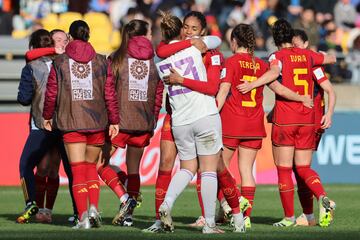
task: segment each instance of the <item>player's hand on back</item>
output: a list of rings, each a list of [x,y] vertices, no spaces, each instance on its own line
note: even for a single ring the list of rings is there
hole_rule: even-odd
[[[251,83],[242,79],[240,81],[244,82],[243,83],[236,86],[237,90],[243,94],[245,94],[249,92],[253,89],[253,87]]]
[[[175,69],[171,68],[170,71],[171,73],[167,76],[163,77],[164,83],[170,85],[175,85],[182,84],[184,79]]]
[[[302,101],[303,105],[308,108],[312,108],[314,105],[313,100],[310,95],[306,95],[302,96],[303,100]]]
[[[205,43],[199,38],[192,38],[191,40],[191,44],[198,49],[201,53],[205,53],[208,49]]]

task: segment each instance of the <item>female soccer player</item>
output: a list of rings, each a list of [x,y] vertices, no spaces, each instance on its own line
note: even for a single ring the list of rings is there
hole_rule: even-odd
[[[161,108],[164,86],[157,73],[155,64],[153,59],[154,55],[154,51],[151,42],[151,30],[150,26],[147,22],[140,20],[133,20],[124,26],[122,33],[122,43],[118,50],[110,56],[111,62],[108,67],[108,75],[109,81],[115,82],[118,99],[120,119],[120,130],[118,135],[112,139],[112,146],[111,155],[119,147],[123,148],[127,147],[126,154],[127,176],[127,194],[121,184],[116,173],[110,166],[103,166],[99,168],[99,173],[102,178],[114,191],[122,202],[118,213],[113,220],[113,224],[118,224],[130,227],[133,223],[132,218],[133,209],[136,205],[136,200],[139,194],[140,184],[139,168],[144,149],[150,142],[158,117]]]
[[[331,127],[332,121],[332,116],[334,112],[335,104],[336,100],[336,96],[335,92],[331,83],[327,77],[322,67],[313,67],[313,80],[315,81],[314,90],[314,100],[315,122],[315,142],[314,151],[316,151],[320,142],[322,135],[327,128]],[[313,213],[313,194],[306,184],[299,176],[295,167],[294,171],[297,183],[298,190],[297,190],[299,198],[303,211],[303,212],[296,220],[296,225],[303,226],[312,226],[316,225],[315,217]],[[307,49],[309,45],[308,38],[304,30],[296,29],[294,30],[293,45],[296,47],[303,49]],[[328,109],[325,115],[325,111],[324,90],[328,96]],[[335,205],[332,203],[333,207]]]
[[[203,199],[205,219],[206,223],[203,229],[203,233],[223,233],[215,226],[215,206],[217,187],[217,180],[216,169],[222,144],[221,139],[221,124],[214,97],[199,92],[193,91],[183,86],[166,85],[172,111],[172,129],[180,160],[181,160],[181,170],[177,172],[171,181],[167,192],[164,201],[159,208],[159,213],[165,229],[172,231],[173,225],[170,213],[174,202],[178,196],[185,188],[192,179],[198,168],[198,160],[200,167],[202,184],[201,185],[201,192]],[[174,55],[157,64],[158,70],[165,83],[169,84],[169,78],[164,76],[170,72],[174,72],[171,67],[177,67],[178,71],[184,69],[183,76],[195,79],[199,82],[206,81],[206,70],[202,62],[201,52],[194,47],[191,47]],[[182,24],[178,18],[165,13],[161,13],[162,17],[161,24],[161,28],[164,40],[168,42],[179,40]],[[221,60],[219,55],[214,57],[213,65],[218,67],[218,75],[220,75],[221,65]],[[216,86],[210,88],[216,93],[218,86],[213,83]],[[210,80],[207,84],[211,87]]]
[[[38,207],[35,202],[36,198],[36,183],[33,171],[34,169],[44,157],[47,152],[51,149],[59,149],[62,147],[61,136],[59,132],[55,131],[51,133],[44,131],[42,115],[46,84],[48,79],[52,59],[48,57],[42,57],[30,62],[23,68],[20,82],[17,100],[23,105],[31,105],[30,128],[30,132],[24,147],[20,160],[20,170],[21,182],[23,189],[26,205],[25,211],[16,220],[17,223],[24,223],[28,222],[29,218],[38,212]],[[50,33],[45,30],[38,30],[31,35],[29,45],[30,49],[36,49],[48,47],[53,47],[53,42]],[[53,203],[54,197],[49,204]]]
[[[291,176],[294,163],[299,176],[311,190],[318,200],[320,212],[319,221],[320,226],[328,225],[330,218],[330,212],[334,206],[327,196],[317,173],[309,167],[312,157],[312,151],[315,139],[314,134],[315,129],[314,122],[314,110],[301,105],[300,103],[286,100],[280,96],[276,94],[276,101],[272,120],[273,124],[272,135],[273,151],[275,163],[278,171],[278,181],[281,200],[285,214],[285,218],[273,225],[281,228],[295,225],[294,208],[294,186]],[[275,43],[279,50],[271,55],[269,60],[271,69],[256,81],[250,83],[242,84],[239,88],[242,93],[246,93],[252,89],[274,80],[282,74],[281,83],[290,89],[298,92],[302,95],[313,95],[312,67],[326,63],[322,54],[314,54],[305,49],[294,48],[292,44],[292,40],[294,32],[289,23],[285,19],[280,19],[273,26],[272,30]]]
[[[250,201],[251,205],[245,212],[245,220],[246,228],[251,228],[251,223],[250,218],[255,191],[255,181],[253,175],[253,166],[257,152],[262,147],[262,138],[266,136],[264,121],[264,112],[262,104],[263,98],[263,86],[259,87],[244,95],[239,92],[236,87],[242,79],[250,82],[255,81],[260,77],[269,69],[265,62],[254,56],[255,40],[255,33],[251,26],[246,24],[239,24],[231,32],[232,50],[235,54],[226,60],[225,73],[219,91],[217,95],[218,107],[221,111],[220,113],[222,121],[223,139],[224,147],[222,153],[222,158],[225,165],[219,164],[220,171],[230,165],[230,161],[236,149],[238,149],[238,163],[241,180],[241,193],[242,197]],[[307,99],[300,96],[283,87],[278,82],[274,82],[268,86],[282,96],[298,101],[302,101],[306,102]]]
[[[165,117],[161,134],[160,149],[161,154],[160,157],[160,162],[156,186],[155,200],[156,220],[154,224],[148,228],[143,230],[145,232],[158,232],[162,230],[160,218],[158,210],[164,199],[171,180],[171,175],[177,153],[177,151],[171,128],[171,108],[169,104],[168,95],[166,101],[166,109],[167,113]],[[162,58],[166,58],[180,51],[189,47],[194,46],[204,53],[207,51],[207,46],[201,38],[195,38],[205,35],[207,27],[205,16],[199,12],[193,11],[187,14],[184,18],[184,23],[182,31],[182,39],[187,38],[186,40],[169,44],[161,42],[156,51],[158,56]],[[200,179],[201,174],[198,171],[197,180],[197,188],[200,205],[201,206],[202,214],[192,226],[204,226],[205,222],[201,196]],[[210,73],[215,70],[211,63],[211,56],[220,55],[222,56],[220,52],[212,50],[210,50],[204,55],[205,63],[205,67],[207,67],[207,71]],[[186,80],[190,84],[186,87],[192,88],[192,81]],[[218,80],[215,79],[215,86],[221,76],[218,76]],[[211,91],[213,93],[213,89],[202,89]],[[215,65],[215,69],[219,67]],[[211,39],[215,41],[217,39]]]
[[[118,132],[119,114],[114,83],[106,78],[107,74],[106,59],[101,55],[97,54],[89,42],[90,30],[85,21],[77,20],[70,25],[69,33],[73,39],[66,47],[65,53],[55,58],[48,80],[43,113],[45,128],[50,131],[56,128],[63,132],[63,138],[73,174],[73,191],[76,204],[79,213],[80,221],[74,228],[87,228],[100,226],[100,216],[98,212],[99,188],[99,183],[96,165],[105,137],[104,130],[109,123],[109,137],[114,138]],[[56,112],[53,126],[52,118]],[[88,210],[88,200],[90,205]]]
[[[36,216],[37,221],[42,222],[51,222],[51,210],[57,195],[57,192],[59,184],[58,174],[60,159],[58,151],[52,151],[45,156],[37,167],[37,171],[35,176],[36,186],[36,200],[37,204],[40,208]],[[66,47],[69,42],[68,35],[63,30],[57,29],[53,29],[50,33],[54,43],[54,47],[46,48],[38,48],[27,51],[25,55],[27,61],[31,61],[44,56],[50,56],[64,53]],[[60,153],[64,169],[68,178],[70,195],[71,196],[74,214],[70,221],[75,223],[78,220],[77,215],[78,215],[75,202],[72,191],[72,176],[71,169],[63,144],[61,145]],[[45,194],[46,196],[46,208],[43,209]]]

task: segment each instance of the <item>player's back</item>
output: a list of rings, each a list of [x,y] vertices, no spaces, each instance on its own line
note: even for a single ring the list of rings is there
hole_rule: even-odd
[[[173,126],[189,124],[205,116],[218,113],[214,97],[197,92],[180,85],[174,85],[172,86],[166,85],[172,111],[172,116]],[[170,69],[173,68],[182,76],[191,79],[199,81],[207,81],[207,76],[206,69],[203,63],[203,59],[200,51],[194,47],[189,47],[171,56],[156,64],[157,66],[158,72],[161,78],[170,74]]]
[[[242,79],[250,82],[255,81],[268,70],[268,65],[262,60],[249,54],[243,53],[238,53],[227,59],[226,69],[227,73],[226,75],[233,75],[232,79],[226,80],[231,82],[231,95],[227,98],[226,104],[230,106],[236,114],[245,116],[250,117],[259,113],[259,111],[263,112],[263,105],[262,107],[263,97],[263,86],[257,88],[246,94],[242,94],[237,90],[236,86],[240,84]]]
[[[309,51],[305,49],[295,48],[284,48],[271,55],[270,60],[271,64],[276,59],[275,61],[279,61],[279,65],[281,70],[281,74],[279,80],[281,84],[300,95],[309,95],[312,99],[314,84],[312,77],[312,66],[314,65],[312,57]],[[314,124],[314,111],[311,109],[306,107],[300,102],[296,102],[290,101],[276,94],[276,101],[273,122],[279,125],[295,125]]]
[[[221,112],[221,116],[224,136],[232,136],[248,138],[260,138],[266,136],[264,125],[264,112],[262,103],[263,101],[263,86],[257,88],[246,94],[241,94],[235,87],[240,84],[242,79],[249,81],[255,81],[268,70],[268,65],[260,59],[245,53],[238,53],[227,59],[226,64],[226,73],[223,82],[231,83],[230,95],[226,100]]]

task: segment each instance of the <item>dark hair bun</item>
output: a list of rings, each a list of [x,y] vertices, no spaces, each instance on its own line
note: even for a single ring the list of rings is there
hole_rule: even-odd
[[[85,21],[80,20],[76,20],[71,24],[69,29],[69,33],[74,40],[79,40],[87,42],[89,40],[90,36],[90,29],[88,25]]]
[[[31,34],[29,42],[29,48],[35,49],[36,48],[40,48],[53,47],[53,41],[50,34],[47,30],[43,29],[39,29]]]

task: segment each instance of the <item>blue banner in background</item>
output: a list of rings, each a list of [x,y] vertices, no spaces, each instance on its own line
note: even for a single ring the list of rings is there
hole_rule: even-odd
[[[360,183],[360,112],[338,112],[334,114],[332,127],[326,131],[322,138],[317,152],[315,153],[312,165],[319,174],[323,183]]]

